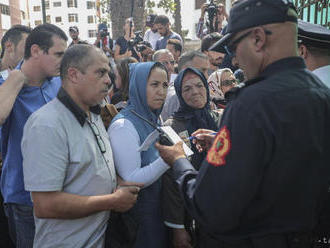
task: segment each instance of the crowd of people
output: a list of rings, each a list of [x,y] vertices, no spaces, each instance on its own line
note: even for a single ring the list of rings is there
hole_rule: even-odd
[[[197,30],[201,43],[200,49],[187,51],[181,36],[173,31],[168,16],[150,14],[146,20],[147,31],[143,35],[134,31],[134,21],[130,16],[124,21],[123,36],[114,41],[109,38],[106,27],[100,25],[98,37],[93,45],[79,39],[79,29],[74,25],[67,31],[73,41],[68,45],[68,35],[53,24],[42,24],[33,29],[22,25],[14,25],[3,35],[0,67],[1,191],[3,206],[0,211],[1,247],[28,247],[185,248],[256,248],[329,247],[330,233],[330,29],[300,20],[292,1],[274,0],[237,0],[228,14],[222,4],[217,5],[213,18],[206,20],[209,4],[203,4]],[[164,129],[177,134],[181,141],[175,143]]]

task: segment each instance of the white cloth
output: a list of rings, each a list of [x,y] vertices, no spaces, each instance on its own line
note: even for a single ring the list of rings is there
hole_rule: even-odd
[[[145,32],[144,39],[142,40],[150,42],[150,45],[151,43],[153,49],[155,49],[157,40],[162,36],[157,32],[155,33],[150,29]]]
[[[318,76],[325,85],[330,88],[330,65],[326,65],[328,66],[325,66],[318,68],[313,71],[314,74]]]
[[[117,173],[126,181],[133,182],[143,183],[145,187],[149,186],[159,178],[169,167],[160,157],[153,162],[141,168],[141,154],[137,151],[142,143],[138,134],[133,124],[129,120],[125,119],[118,119],[109,126],[108,132],[113,153],[114,161]]]

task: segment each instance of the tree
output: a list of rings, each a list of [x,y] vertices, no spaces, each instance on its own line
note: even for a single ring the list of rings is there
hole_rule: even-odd
[[[144,29],[144,25],[145,9],[146,5],[145,4],[146,0],[109,0],[110,2],[110,16],[112,24],[112,36],[115,40],[119,37],[124,35],[123,27],[125,23],[125,19],[131,17],[132,8],[133,6],[133,15],[135,26],[135,30],[142,30]]]

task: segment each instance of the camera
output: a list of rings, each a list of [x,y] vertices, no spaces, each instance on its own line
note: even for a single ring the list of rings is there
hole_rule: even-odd
[[[128,49],[132,50],[134,46],[136,46],[139,42],[143,41],[142,32],[143,31],[136,31],[135,33],[134,31],[135,37],[135,38],[128,41]]]
[[[109,33],[107,29],[101,29],[99,32],[100,36],[102,39],[106,37],[107,36],[109,36]]]
[[[207,7],[207,9],[208,17],[213,19],[216,14],[218,9],[217,5],[212,1],[214,0],[211,0]]]

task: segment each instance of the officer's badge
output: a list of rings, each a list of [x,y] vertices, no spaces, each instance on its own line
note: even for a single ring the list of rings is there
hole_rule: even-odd
[[[226,126],[224,126],[217,135],[213,144],[210,150],[208,151],[207,158],[208,163],[214,166],[220,166],[225,165],[226,161],[225,160],[226,155],[229,153],[231,147],[230,136],[229,132]]]

